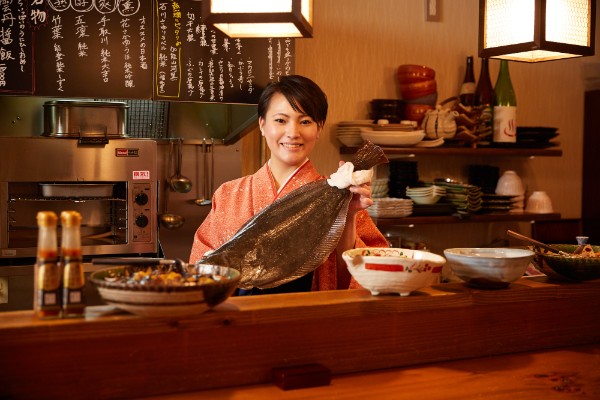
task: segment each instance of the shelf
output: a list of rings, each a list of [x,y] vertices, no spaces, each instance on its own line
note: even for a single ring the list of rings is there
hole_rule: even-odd
[[[405,155],[409,156],[426,155],[446,155],[475,156],[515,156],[522,157],[545,156],[553,156],[555,157],[562,156],[562,150],[556,147],[548,148],[493,148],[445,147],[430,148],[412,147],[387,147],[381,146],[384,151],[387,155]],[[340,154],[353,154],[357,152],[358,147],[351,147],[344,146],[340,147]]]
[[[541,214],[529,213],[524,212],[522,213],[498,213],[471,215],[461,215],[460,217],[455,215],[429,216],[411,216],[399,218],[372,218],[379,229],[390,227],[399,226],[433,224],[468,223],[505,222],[521,222],[545,220],[556,220],[562,218],[560,213]]]

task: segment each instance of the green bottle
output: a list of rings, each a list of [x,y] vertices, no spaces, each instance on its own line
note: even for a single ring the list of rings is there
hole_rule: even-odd
[[[517,122],[517,106],[516,97],[510,77],[508,64],[508,60],[501,60],[499,75],[494,90],[493,122],[494,126],[493,141],[497,143],[516,143]]]

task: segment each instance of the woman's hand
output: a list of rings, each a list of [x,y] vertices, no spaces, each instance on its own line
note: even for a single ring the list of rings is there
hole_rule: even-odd
[[[349,205],[349,213],[354,214],[359,211],[367,208],[374,203],[371,197],[371,187],[370,182],[359,185],[349,186],[348,189],[354,194]],[[343,165],[345,161],[340,161],[339,166]]]

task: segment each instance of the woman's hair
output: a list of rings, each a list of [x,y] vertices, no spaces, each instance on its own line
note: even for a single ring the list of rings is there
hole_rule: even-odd
[[[265,120],[271,98],[276,93],[281,93],[287,100],[295,111],[304,113],[312,118],[319,126],[323,126],[327,117],[328,105],[327,98],[325,94],[317,84],[308,78],[298,75],[292,75],[288,76],[282,76],[278,82],[270,82],[261,93],[258,103],[258,115]]]

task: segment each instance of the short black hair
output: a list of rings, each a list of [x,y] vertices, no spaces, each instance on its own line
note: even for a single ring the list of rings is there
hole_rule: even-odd
[[[269,83],[261,93],[258,104],[258,115],[265,120],[271,98],[276,93],[280,93],[284,95],[294,110],[298,112],[303,112],[314,120],[319,126],[323,126],[326,120],[328,108],[327,97],[320,87],[312,80],[303,76],[297,75],[291,75],[287,76],[283,76],[276,82]]]

